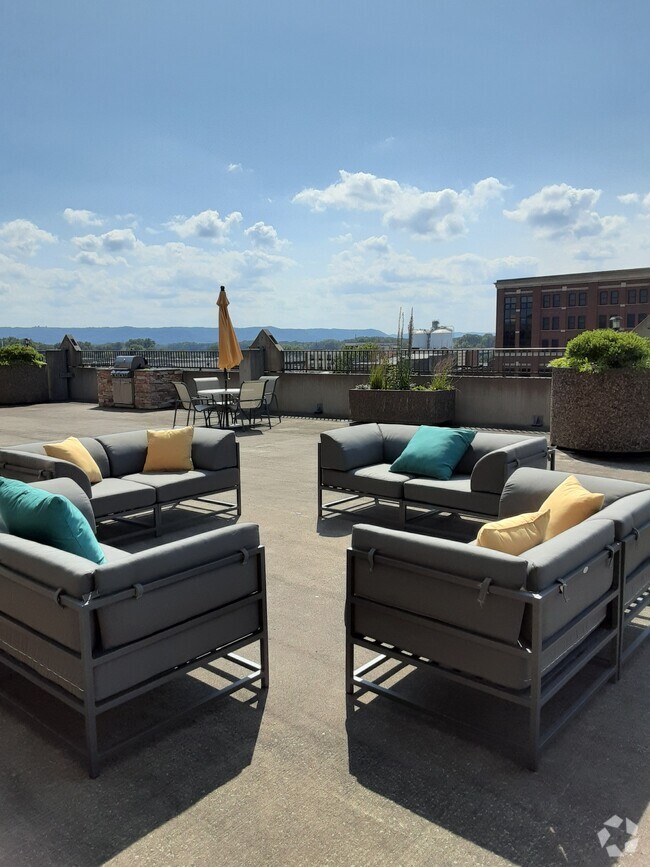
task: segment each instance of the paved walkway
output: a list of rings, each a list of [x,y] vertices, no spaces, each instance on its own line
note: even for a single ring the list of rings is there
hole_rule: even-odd
[[[434,718],[377,698],[354,705],[346,703],[343,674],[345,553],[352,525],[343,519],[316,520],[316,444],[320,432],[341,424],[325,420],[287,418],[269,429],[240,434],[244,519],[259,522],[267,553],[272,688],[261,700],[248,704],[241,693],[210,705],[143,748],[111,761],[96,781],[89,780],[76,757],[1,704],[0,865],[247,865],[482,865],[589,867],[614,863],[601,848],[596,833],[614,813],[640,824],[638,853],[624,858],[625,867],[649,863],[650,855],[648,803],[648,692],[643,685],[648,645],[631,660],[619,685],[607,685],[543,754],[540,771],[534,775],[517,764],[507,750],[488,749],[449,720]],[[81,403],[0,409],[0,444],[170,425],[171,413],[104,410]],[[649,460],[588,461],[560,453],[557,468],[650,481]],[[126,722],[178,699],[178,685],[150,694],[144,704],[125,708]],[[480,723],[494,712],[472,694],[464,698],[466,718]],[[506,737],[516,722],[510,707],[497,718]]]

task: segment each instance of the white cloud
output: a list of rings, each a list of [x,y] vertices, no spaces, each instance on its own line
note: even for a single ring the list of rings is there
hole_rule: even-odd
[[[647,208],[650,208],[650,193],[649,193],[644,197],[643,202],[643,206]]]
[[[241,213],[236,211],[230,214],[222,220],[217,210],[207,210],[187,218],[178,215],[164,225],[182,238],[197,237],[212,238],[216,240],[223,240],[229,235],[231,228],[243,219]]]
[[[244,234],[250,241],[253,247],[271,249],[278,249],[286,244],[286,241],[279,240],[276,229],[272,226],[260,221],[245,230]]]
[[[98,215],[90,210],[66,208],[63,212],[63,217],[70,225],[91,226],[99,226],[103,225],[103,219]]]
[[[504,210],[504,215],[509,219],[527,224],[537,236],[553,240],[570,239],[603,236],[612,236],[619,233],[626,220],[619,216],[602,216],[594,209],[602,191],[588,188],[578,189],[565,184],[547,185],[529,197],[522,199],[514,210]]]
[[[0,224],[0,244],[13,254],[31,256],[44,244],[51,244],[57,241],[57,237],[40,228],[30,221],[23,219],[18,219]]]
[[[227,170],[230,173],[240,173],[244,170],[241,163],[229,163]]]
[[[640,201],[640,197],[638,193],[628,193],[626,194],[618,195],[617,198],[621,203],[626,205],[638,203]]]
[[[491,200],[501,196],[506,187],[495,178],[482,179],[469,190],[457,191],[450,189],[435,191],[423,191],[415,187],[401,184],[395,180],[380,178],[368,173],[353,173],[339,170],[340,180],[321,190],[313,188],[303,190],[292,199],[293,203],[307,205],[312,211],[320,212],[330,209],[381,213],[383,223],[390,228],[404,229],[418,238],[437,239],[448,239],[466,233],[468,221],[477,217],[479,211]]]

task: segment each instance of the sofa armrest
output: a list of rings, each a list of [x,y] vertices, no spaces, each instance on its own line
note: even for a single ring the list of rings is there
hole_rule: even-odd
[[[30,483],[49,479],[62,478],[70,478],[79,485],[87,496],[91,497],[91,486],[88,476],[78,467],[68,461],[44,455],[8,449],[0,449],[0,471],[7,477]]]
[[[375,550],[385,556],[437,571],[477,581],[477,585],[489,577],[495,585],[515,590],[521,589],[525,586],[527,571],[527,561],[522,557],[517,557],[489,549],[454,541],[396,530],[385,529],[363,524],[353,526],[351,547],[363,551]]]
[[[509,476],[520,466],[531,466],[546,469],[548,449],[545,437],[533,437],[503,447],[483,456],[476,464],[472,470],[470,484],[472,491],[491,493],[500,495]]]
[[[203,533],[198,536],[172,542],[138,552],[125,559],[103,564],[95,571],[95,586],[100,597],[139,585],[145,592],[97,609],[103,648],[107,649],[125,644],[185,621],[260,590],[259,557],[248,555],[259,548],[259,529],[256,524],[244,523]],[[146,584],[175,576],[180,577],[147,592]],[[230,563],[223,564],[219,562],[241,552],[248,552]]]
[[[192,460],[195,468],[214,471],[231,468],[240,466],[236,438],[234,432],[207,428],[194,427],[192,449]]]
[[[368,423],[322,433],[320,437],[320,461],[323,468],[338,470],[344,472],[363,466],[383,463],[383,437],[379,426],[375,423]]]

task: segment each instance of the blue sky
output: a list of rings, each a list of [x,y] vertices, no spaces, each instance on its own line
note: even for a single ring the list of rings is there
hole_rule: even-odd
[[[74,0],[6,0],[0,7],[0,114],[0,322],[4,325],[216,325],[217,286],[226,284],[236,326],[377,328],[394,333],[400,308],[413,309],[416,326],[425,327],[435,318],[460,330],[494,331],[496,278],[650,265],[650,90],[647,86],[650,5],[640,0],[327,0],[230,0]]]

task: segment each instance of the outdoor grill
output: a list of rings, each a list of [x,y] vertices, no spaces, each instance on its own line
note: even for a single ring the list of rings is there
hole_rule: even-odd
[[[142,355],[120,355],[115,358],[114,366],[111,371],[112,384],[113,388],[113,401],[115,406],[134,406],[134,392],[133,371],[146,367],[147,361]]]

